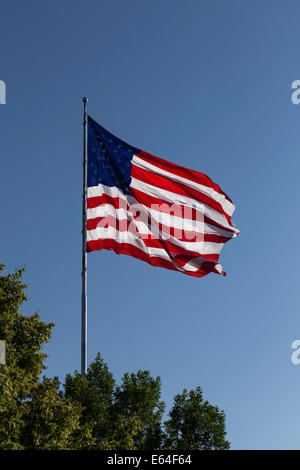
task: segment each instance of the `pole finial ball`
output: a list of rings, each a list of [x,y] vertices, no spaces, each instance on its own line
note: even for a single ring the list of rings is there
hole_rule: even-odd
[[[82,100],[84,103],[88,102],[88,98],[87,97],[83,97]]]

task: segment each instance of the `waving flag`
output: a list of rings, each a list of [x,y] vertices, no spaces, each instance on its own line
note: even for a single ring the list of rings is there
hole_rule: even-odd
[[[211,272],[226,275],[218,261],[220,252],[226,242],[237,235],[239,231],[230,220],[235,208],[230,198],[209,178],[205,175],[169,162],[129,145],[110,133],[89,117],[88,122],[87,215],[87,252],[104,249],[112,250],[118,254],[126,254],[140,259],[154,265],[178,271],[192,276],[201,277]]]

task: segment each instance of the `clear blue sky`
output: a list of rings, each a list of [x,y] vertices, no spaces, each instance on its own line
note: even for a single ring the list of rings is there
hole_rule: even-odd
[[[226,278],[212,274],[200,279],[148,265],[136,259],[105,251],[88,254],[88,314],[89,362],[99,350],[118,381],[125,371],[148,370],[162,378],[163,398],[170,407],[174,394],[201,385],[207,399],[226,411],[228,436],[234,449],[295,449],[300,447],[300,367],[291,364],[291,341],[300,338],[298,235],[299,231],[300,107],[291,103],[291,82],[300,78],[300,46],[299,5],[297,1],[199,0],[55,1],[12,1],[1,4],[1,59],[0,78],[7,84],[7,105],[0,105],[1,199],[1,259],[10,270],[25,265],[30,299],[23,314],[31,314],[39,308],[42,320],[56,323],[53,336],[45,351],[49,354],[47,376],[58,375],[62,381],[66,373],[80,368],[81,224],[82,149],[82,96],[89,96],[89,114],[118,137],[155,155],[208,174],[236,203],[236,211],[233,219],[242,233],[224,247],[220,259],[228,274]]]

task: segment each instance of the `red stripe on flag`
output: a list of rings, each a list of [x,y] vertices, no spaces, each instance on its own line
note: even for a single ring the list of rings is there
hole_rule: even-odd
[[[207,205],[225,216],[228,222],[231,223],[231,218],[224,210],[220,203],[216,201],[208,196],[190,187],[178,182],[173,181],[164,176],[153,173],[149,171],[143,169],[137,166],[133,165],[131,172],[131,176],[138,180],[151,185],[171,192],[176,194],[185,196]]]
[[[116,209],[121,208],[127,210],[131,209],[125,198],[116,197],[112,197],[106,194],[102,194],[101,196],[89,197],[87,200],[87,208],[90,209],[106,204],[110,204],[114,206]]]
[[[114,240],[110,239],[100,239],[102,240],[91,241],[87,242],[87,252],[90,252],[104,249],[111,250],[118,254],[123,254],[132,256],[148,263],[154,266],[161,267],[181,272],[188,275],[200,278],[211,272],[216,270],[210,269],[208,271],[208,265],[205,266],[205,269],[200,269],[195,272],[185,271],[181,271],[176,268],[171,262],[158,257],[150,256],[138,248],[130,244],[123,243],[119,243]],[[209,269],[211,266],[209,264]]]
[[[233,203],[227,194],[223,192],[219,185],[215,183],[206,175],[201,173],[178,165],[167,161],[151,154],[145,151],[141,151],[136,155],[148,162],[164,170],[187,179],[194,182],[199,183],[208,187],[212,188],[219,193],[225,196],[226,199],[232,203]]]
[[[187,212],[186,210],[186,206],[183,205],[173,204],[164,200],[147,194],[141,191],[134,188],[130,188],[131,192],[139,203],[146,206],[150,208],[154,206],[159,206],[161,211],[167,213],[174,213],[175,216],[177,211],[179,212],[177,213],[185,216],[183,217],[191,220],[195,220],[202,221],[228,232],[230,238],[237,235],[236,234],[235,230],[231,230],[207,216],[198,211],[194,208]],[[169,206],[169,210],[165,208]],[[190,219],[189,215],[193,216]]]

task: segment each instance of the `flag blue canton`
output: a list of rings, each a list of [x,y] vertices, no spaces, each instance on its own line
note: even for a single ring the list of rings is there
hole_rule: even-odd
[[[102,184],[112,187],[113,186],[120,188],[125,193],[130,193],[130,189],[132,160],[134,154],[140,150],[129,145],[113,135],[101,126],[90,117],[88,117],[88,171],[87,173],[88,187],[95,186]]]

